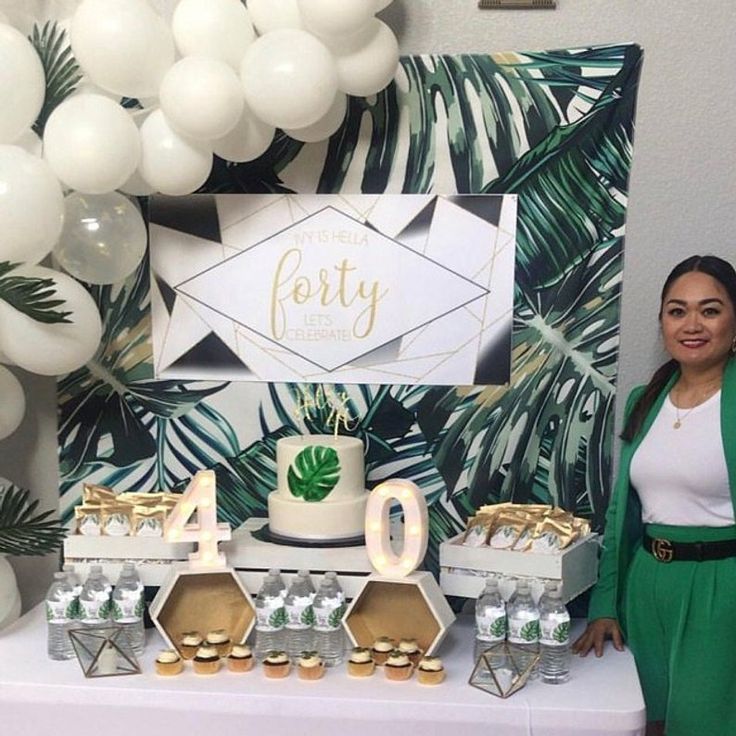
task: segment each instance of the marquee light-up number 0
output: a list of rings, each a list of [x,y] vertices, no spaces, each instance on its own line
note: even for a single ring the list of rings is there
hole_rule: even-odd
[[[218,542],[231,539],[231,530],[228,524],[217,524],[216,481],[214,471],[207,470],[197,472],[178,503],[173,509],[164,524],[164,537],[167,542],[196,542],[197,550],[189,555],[190,567],[196,569],[225,566],[225,556],[218,551]],[[186,523],[196,510],[197,524]]]
[[[427,550],[428,538],[428,514],[426,501],[418,486],[413,482],[402,479],[392,479],[382,483],[373,490],[369,496],[366,509],[365,532],[367,552],[372,565],[382,575],[392,578],[403,578],[410,574],[422,563]],[[400,554],[396,554],[391,546],[389,515],[392,501],[399,501],[404,515],[404,545]]]

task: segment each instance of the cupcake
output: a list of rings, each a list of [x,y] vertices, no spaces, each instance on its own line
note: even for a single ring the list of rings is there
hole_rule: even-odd
[[[168,649],[160,651],[155,661],[155,669],[157,674],[165,676],[169,676],[176,675],[182,672],[183,668],[183,662],[180,656],[175,650]]]
[[[220,669],[220,658],[216,648],[208,645],[203,645],[198,648],[193,660],[194,671],[198,674],[214,674]]]
[[[413,670],[413,666],[407,655],[398,650],[394,650],[388,654],[384,669],[387,679],[397,681],[406,680],[410,678]]]
[[[186,659],[192,659],[201,645],[203,640],[198,631],[183,632],[180,638],[179,649],[182,656]]]
[[[417,641],[414,639],[401,639],[398,646],[398,650],[407,655],[413,666],[416,666],[421,658],[422,652],[418,645]]]
[[[380,665],[384,665],[389,655],[395,649],[395,643],[393,639],[383,636],[374,641],[372,649],[372,654],[375,664]]]
[[[300,679],[309,680],[318,680],[323,676],[325,668],[324,662],[316,651],[303,651],[298,659],[298,675]]]
[[[223,629],[209,631],[206,638],[206,644],[215,647],[220,657],[226,657],[229,655],[232,645],[228,633]]]
[[[291,665],[287,654],[283,651],[269,651],[263,661],[263,670],[266,677],[273,678],[283,678],[289,675]]]
[[[227,658],[227,665],[229,670],[233,672],[245,672],[252,669],[254,662],[252,651],[250,646],[244,644],[236,645],[232,646],[231,652]]]
[[[368,648],[356,647],[351,650],[347,665],[348,667],[348,674],[355,677],[366,677],[372,675],[375,669],[375,664],[372,657],[371,652]]]
[[[439,657],[432,657],[426,656],[421,659],[417,667],[417,672],[418,682],[425,685],[433,685],[440,684],[445,678],[445,673],[442,661]]]

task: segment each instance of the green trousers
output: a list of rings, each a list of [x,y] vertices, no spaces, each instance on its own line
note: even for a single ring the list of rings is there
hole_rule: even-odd
[[[642,686],[649,721],[666,721],[666,736],[736,736],[736,557],[706,562],[660,562],[639,546],[628,572],[625,605],[625,625],[628,643],[634,655]],[[645,528],[649,536],[679,542],[710,541],[736,538],[736,526],[722,528],[651,525]]]

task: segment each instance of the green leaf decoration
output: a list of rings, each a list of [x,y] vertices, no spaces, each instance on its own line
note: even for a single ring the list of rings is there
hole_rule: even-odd
[[[288,470],[287,479],[290,492],[296,497],[301,498],[308,502],[318,502],[327,497],[337,484],[340,477],[340,464],[338,455],[334,448],[317,445],[310,445],[300,452]]]
[[[35,556],[44,555],[59,549],[66,535],[66,530],[56,518],[54,511],[37,512],[39,501],[29,501],[30,491],[22,489],[6,482],[0,481],[0,554],[15,556]]]
[[[274,611],[269,618],[269,626],[276,628],[280,628],[284,626],[287,622],[288,618],[286,614],[285,608],[282,606]]]
[[[143,618],[146,609],[146,605],[145,600],[143,594],[141,594],[138,600],[134,609],[134,615],[140,618]]]
[[[122,609],[117,601],[113,600],[110,605],[112,619],[117,621],[123,618],[123,613]]]
[[[507,628],[507,620],[505,615],[494,620],[490,628],[490,632],[493,636],[498,637],[505,636]]]
[[[12,275],[12,270],[19,265],[5,261],[0,263],[0,300],[4,300],[12,307],[24,314],[37,321],[48,324],[59,323],[71,323],[69,316],[71,311],[61,311],[56,308],[66,303],[63,299],[55,299],[55,281],[51,278],[43,278]]]
[[[539,620],[531,620],[522,626],[519,633],[519,637],[525,641],[529,642],[538,641],[540,633]]]
[[[39,55],[43,67],[46,84],[46,89],[44,102],[38,117],[32,128],[42,138],[46,122],[53,111],[61,102],[74,92],[82,77],[79,67],[73,55],[67,39],[65,30],[54,21],[47,21],[41,30],[35,23],[29,39]]]
[[[81,608],[78,597],[76,597],[68,604],[66,611],[66,617],[71,620],[76,620],[82,618],[82,613]]]
[[[554,629],[552,633],[552,638],[556,641],[560,643],[564,643],[569,640],[570,632],[570,622],[564,622],[557,625]]]
[[[347,609],[346,603],[342,603],[337,607],[329,614],[328,619],[328,625],[333,628],[336,628],[340,626],[343,617]]]
[[[52,608],[49,603],[46,603],[46,619],[47,621],[51,621],[54,617]]]
[[[302,612],[300,616],[300,622],[305,625],[309,626],[313,626],[315,622],[315,617],[313,607],[309,604]]]
[[[99,608],[98,613],[98,617],[102,619],[109,619],[111,615],[112,603],[109,598],[103,602]]]

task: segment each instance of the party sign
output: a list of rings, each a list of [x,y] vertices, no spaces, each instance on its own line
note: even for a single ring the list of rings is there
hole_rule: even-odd
[[[462,384],[507,382],[509,377],[516,201],[513,195],[440,196],[414,195],[217,195],[203,198],[198,194],[191,206],[200,214],[195,220],[177,217],[183,205],[163,197],[152,204],[151,247],[154,283],[160,297],[153,300],[155,362],[160,377],[232,378],[262,381],[337,381],[345,383],[403,383]]]

